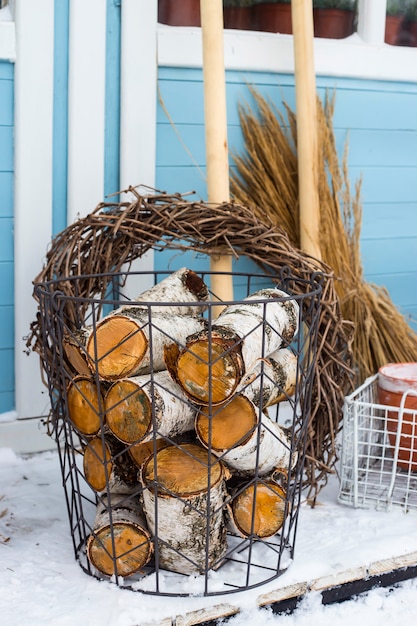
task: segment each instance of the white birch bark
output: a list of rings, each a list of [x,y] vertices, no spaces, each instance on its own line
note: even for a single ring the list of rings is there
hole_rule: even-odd
[[[152,379],[147,375],[125,378],[115,382],[109,389],[105,397],[107,426],[118,439],[125,443],[137,443],[152,440],[155,428],[157,436],[173,437],[193,429],[196,412],[196,407],[192,405],[180,386],[174,382],[167,371],[154,372]],[[126,387],[137,387],[137,392],[126,391]]]
[[[194,316],[204,311],[208,306],[203,303],[207,302],[209,295],[208,289],[204,282],[193,270],[183,267],[168,276],[149,289],[141,293],[134,301],[139,303],[169,303],[169,306],[157,306],[152,304],[152,312],[167,313],[178,315],[189,315]],[[196,305],[186,306],[180,303],[194,303],[202,303],[200,306]],[[131,305],[127,304],[122,306],[117,310],[120,312]]]
[[[289,299],[289,295],[281,290],[272,288],[260,290],[252,294],[240,303],[234,304],[225,308],[213,324],[214,328],[226,328],[234,332],[242,341],[241,350],[246,372],[254,367],[256,360],[261,357],[266,357],[290,343],[297,333],[299,325],[299,304],[293,299]],[[265,300],[265,302],[256,302],[256,300]]]
[[[200,446],[193,444],[185,444],[179,448],[173,446],[162,449],[146,461],[142,469],[143,499],[144,510],[149,528],[158,540],[159,565],[168,570],[185,574],[204,573],[207,569],[220,567],[227,548],[225,519],[223,506],[226,497],[225,478],[229,475],[222,464],[215,462],[215,457],[209,454]]]
[[[283,348],[262,359],[258,359],[254,366],[245,375],[236,389],[236,393],[241,393],[249,399],[257,406],[261,406],[265,408],[286,399],[294,394],[297,380],[297,358],[295,354],[287,348]]]
[[[115,574],[126,577],[133,574],[145,566],[150,559],[153,551],[153,547],[150,534],[148,530],[145,516],[137,498],[127,498],[118,494],[113,494],[110,499],[104,497],[97,505],[96,514],[93,526],[93,531],[87,541],[87,555],[90,562],[101,573],[110,576]],[[116,558],[116,568],[115,568],[112,556]]]
[[[206,569],[206,550],[208,554],[208,568],[216,568],[221,565],[222,558],[227,550],[226,533],[223,505],[226,495],[223,480],[211,486],[209,497],[207,491],[198,494],[176,497],[158,492],[156,505],[153,487],[143,490],[143,496],[144,508],[149,528],[159,541],[159,563],[162,568],[183,574],[204,573]],[[155,505],[158,510],[158,525],[155,520]],[[207,533],[208,524],[208,546],[206,541]]]

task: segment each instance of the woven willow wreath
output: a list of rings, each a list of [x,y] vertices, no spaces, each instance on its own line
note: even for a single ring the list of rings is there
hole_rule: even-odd
[[[125,191],[133,200],[120,203],[102,203],[90,214],[67,227],[52,241],[45,264],[35,283],[71,276],[82,276],[77,284],[79,298],[104,297],[109,282],[94,275],[120,271],[123,266],[142,256],[149,250],[171,249],[201,252],[209,255],[231,253],[235,258],[245,256],[253,260],[264,272],[275,274],[286,265],[298,278],[309,280],[313,272],[320,271],[324,274],[321,313],[317,341],[317,354],[312,401],[312,412],[308,435],[304,485],[312,502],[334,468],[337,458],[336,434],[340,431],[344,397],[352,388],[351,347],[352,324],[342,318],[332,270],[293,247],[284,231],[279,230],[267,217],[262,221],[247,207],[232,202],[214,206],[206,203],[187,201],[183,195],[140,195],[137,189],[132,187]],[[39,354],[45,370],[50,370],[47,360],[51,358],[42,340],[39,316],[32,324],[27,346]],[[68,295],[74,297],[72,282],[67,281]]]

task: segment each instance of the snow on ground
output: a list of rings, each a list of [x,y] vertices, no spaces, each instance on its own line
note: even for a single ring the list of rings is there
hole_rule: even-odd
[[[417,551],[417,514],[395,511],[356,510],[337,503],[337,482],[336,478],[321,492],[319,504],[312,510],[307,504],[301,508],[293,563],[281,577],[254,590],[212,597],[161,597],[122,589],[110,582],[97,580],[83,572],[74,557],[57,453],[50,452],[24,457],[17,456],[9,448],[0,448],[0,623],[10,626],[140,626],[162,622],[169,625],[171,617],[183,616],[195,610],[220,604],[232,604],[242,611],[226,623],[232,626],[317,626],[350,626],[356,620],[371,626],[407,626],[415,623],[417,616],[417,579],[410,579],[393,588],[378,588],[344,603],[323,606],[319,592],[310,592],[292,614],[274,615],[270,609],[256,609],[256,598],[279,587],[326,576],[380,560]]]

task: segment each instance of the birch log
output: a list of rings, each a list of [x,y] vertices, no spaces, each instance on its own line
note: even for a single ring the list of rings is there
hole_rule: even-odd
[[[193,429],[196,410],[182,390],[172,379],[167,370],[153,373],[153,380],[147,375],[122,379],[112,384],[105,397],[106,417],[107,426],[118,439],[125,443],[136,443],[153,438],[153,429],[157,431],[157,436],[172,437]]]
[[[193,401],[203,404],[211,403],[221,403],[231,397],[244,373],[254,368],[258,359],[266,357],[290,343],[298,331],[299,321],[299,307],[297,302],[289,297],[287,293],[277,289],[263,289],[253,294],[240,303],[227,306],[213,324],[211,330],[207,329],[189,337],[185,347],[178,353],[175,364],[170,367],[176,379]]]
[[[291,397],[295,392],[297,380],[297,365],[298,361],[296,356],[292,351],[287,348],[283,348],[262,359],[259,359],[252,369],[243,377],[237,388],[236,392],[244,395],[252,401],[258,407],[266,408]]]
[[[184,267],[171,274],[148,290],[141,293],[133,302],[140,303],[169,303],[169,305],[162,306],[152,305],[152,313],[196,316],[204,311],[207,307],[206,302],[209,296],[208,289],[203,280],[193,271]],[[64,351],[71,366],[78,374],[88,376],[94,371],[94,356],[89,355],[86,348],[87,342],[92,333],[92,327],[77,329],[65,336],[63,341]],[[122,314],[129,317],[129,310],[135,318],[135,306],[130,302],[114,310],[108,315],[117,315]],[[201,302],[201,306],[190,304],[189,303],[198,303]]]
[[[83,329],[78,329],[66,334],[63,339],[63,347],[66,357],[72,368],[77,374],[85,376],[91,376],[91,369],[88,363],[89,359],[86,348],[87,339],[91,332],[91,328],[81,328]]]
[[[177,315],[196,315],[203,312],[207,307],[206,303],[209,297],[209,292],[207,287],[201,277],[196,274],[193,270],[183,267],[168,276],[149,289],[143,292],[135,298],[135,302],[144,303],[167,303],[169,307],[169,313]],[[159,306],[152,304],[152,312],[164,313],[167,312],[167,306]],[[128,304],[116,309],[115,313],[123,311],[125,308],[129,308],[132,304]],[[187,306],[186,303],[195,303],[201,303],[201,306],[193,305]]]
[[[154,371],[165,369],[164,356],[164,347],[174,342],[184,345],[187,337],[203,328],[205,324],[203,318],[181,315],[174,315],[158,313],[154,315],[146,310],[136,307],[131,307],[119,313],[113,313],[105,317],[97,324],[95,332],[91,332],[87,342],[87,351],[93,371],[97,370],[102,379],[112,381],[128,376],[133,376]]]
[[[90,440],[84,450],[83,465],[84,475],[87,482],[93,490],[99,493],[108,492],[119,494],[131,494],[140,490],[137,474],[137,468],[132,459],[119,441],[110,434],[106,434],[103,438],[99,435]]]
[[[260,411],[249,399],[242,395],[236,395],[228,402],[221,406],[216,407],[211,416],[203,409],[197,414],[195,427],[198,438],[204,446],[210,449],[213,454],[219,457],[228,467],[241,473],[252,475],[256,473],[261,476],[279,468],[285,471],[296,462],[296,455],[291,456],[291,445],[285,430]]]
[[[150,530],[159,540],[158,552],[160,566],[168,570],[186,574],[198,573],[220,566],[227,549],[225,521],[223,507],[226,495],[224,478],[226,477],[224,469],[214,456],[208,454],[206,449],[194,444],[185,444],[181,447],[169,446],[160,450],[156,456],[156,463],[152,456],[144,465],[142,476],[144,489],[143,494],[144,509]],[[157,520],[154,513],[157,507],[158,513]],[[158,471],[155,475],[155,465]]]
[[[112,495],[110,504],[107,498],[103,498],[98,504],[92,533],[87,542],[87,555],[90,562],[100,573],[109,576],[115,575],[125,577],[129,576],[140,570],[149,562],[153,551],[151,538],[146,525],[145,517],[137,499],[127,499],[122,496]]]
[[[83,434],[89,436],[97,434],[104,424],[104,399],[94,380],[90,377],[80,376],[76,376],[69,384],[67,390],[67,398],[68,414],[71,421],[77,430]]]
[[[176,344],[165,347],[165,364],[172,377],[182,388],[186,394],[191,400],[200,404],[208,404],[210,401],[215,404],[221,403],[234,392],[245,371],[238,341],[235,334],[227,330],[213,328],[209,336],[206,330],[190,335],[187,339],[185,348],[180,350]]]
[[[286,514],[286,494],[283,488],[271,480],[255,480],[246,485],[240,486],[228,507],[228,511],[230,518],[229,529],[245,537],[255,536],[265,538],[275,535],[283,525]]]

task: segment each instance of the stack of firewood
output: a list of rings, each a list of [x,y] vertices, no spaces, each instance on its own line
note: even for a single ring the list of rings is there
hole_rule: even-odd
[[[189,574],[221,566],[227,549],[227,531],[246,537],[263,538],[272,536],[280,530],[288,512],[286,483],[297,460],[297,452],[286,429],[268,416],[268,407],[292,397],[298,384],[300,363],[289,346],[298,332],[300,311],[297,302],[286,293],[275,288],[259,290],[239,303],[225,307],[216,319],[212,319],[207,286],[192,270],[184,268],[172,274],[131,302],[115,310],[96,323],[65,338],[64,347],[67,359],[75,373],[67,388],[68,417],[84,442],[83,470],[86,481],[97,494],[98,507],[87,546],[89,562],[102,574],[128,576],[144,568],[157,549],[159,566],[168,570]]]

